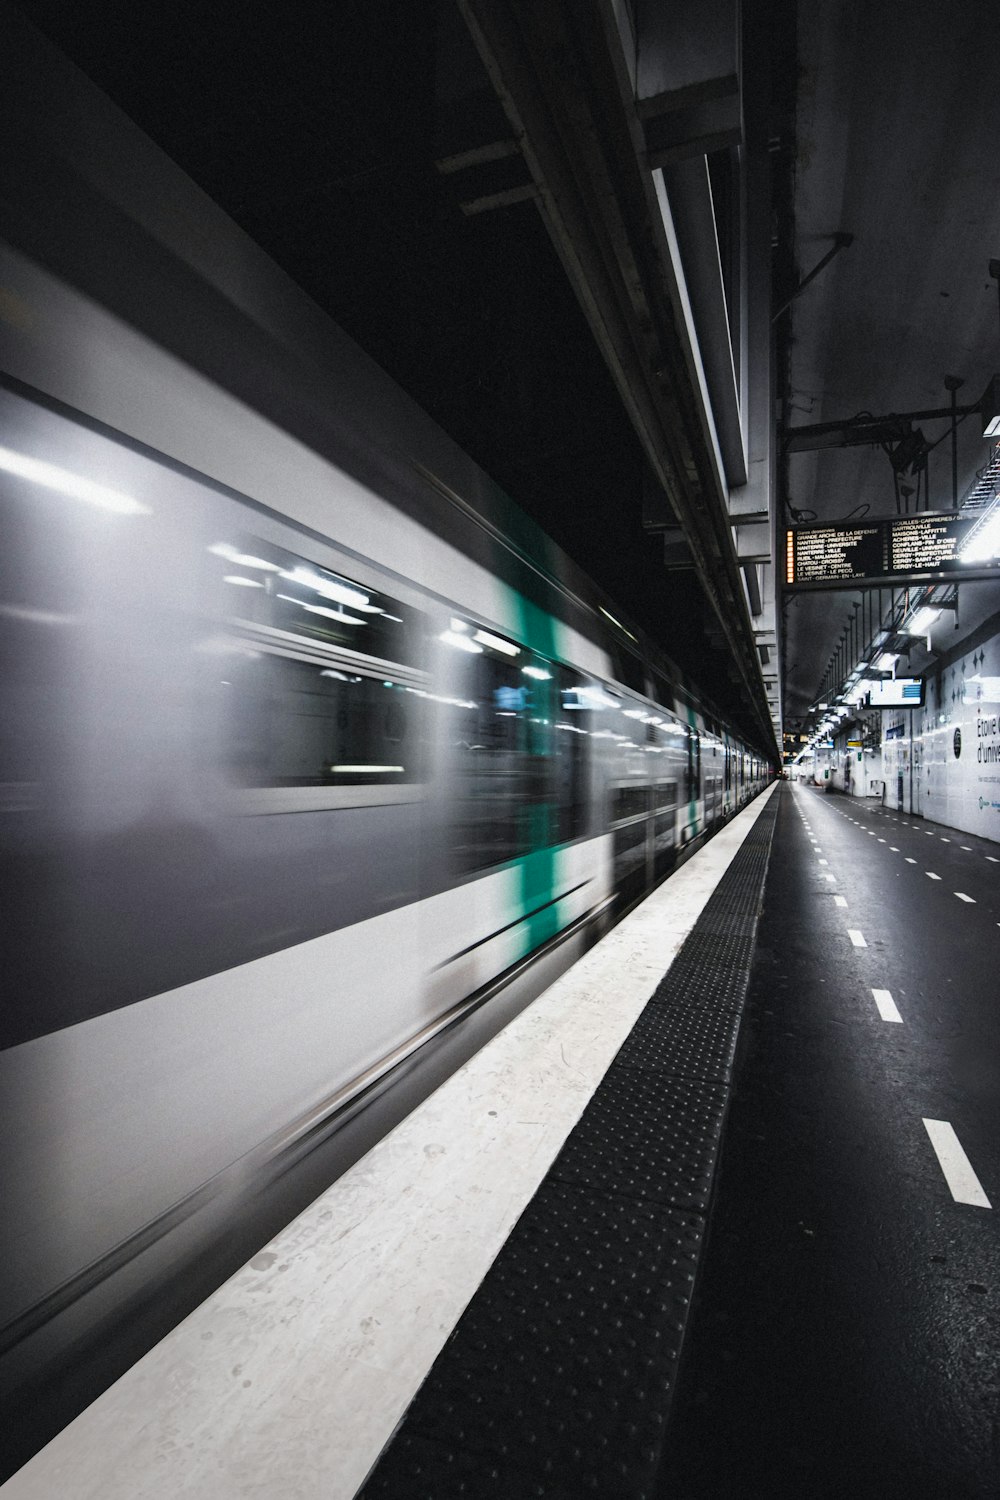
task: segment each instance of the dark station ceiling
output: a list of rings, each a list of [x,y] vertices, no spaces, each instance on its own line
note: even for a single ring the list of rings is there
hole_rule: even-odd
[[[988,264],[1000,255],[1000,60],[991,39],[999,16],[995,4],[958,0],[948,5],[921,0],[834,0],[828,4],[799,4],[794,194],[795,254],[802,275],[821,259],[838,231],[854,238],[791,305],[787,362],[786,426],[835,422],[866,412],[874,416],[949,408],[948,376],[961,380],[955,400],[972,406],[1000,367],[999,285]],[[899,504],[948,510],[953,498],[951,420],[939,418],[911,423],[924,440],[913,464],[895,475],[888,454],[876,444],[791,454],[786,473],[788,501],[805,518],[832,521],[856,515],[892,516]],[[819,696],[826,665],[860,594],[847,591],[785,597],[784,703],[785,730],[796,725]],[[915,646],[899,669],[922,673],[959,637],[1000,609],[998,584],[964,582],[957,611],[936,627],[931,654]],[[974,485],[991,452],[977,411],[958,427],[957,486],[959,500]]]
[[[501,108],[454,0],[345,0],[297,7],[176,4],[125,8],[113,0],[19,0],[20,8],[411,394],[718,703],[755,733],[695,572],[664,570],[662,540],[642,529],[643,454],[525,180],[517,154],[450,171],[460,153],[510,135]],[[997,288],[986,267],[1000,252],[1000,87],[992,49],[994,8],[980,0],[952,3],[774,0],[743,9],[771,60],[776,306],[845,232],[854,238],[775,322],[780,419],[790,426],[947,405],[945,374],[962,378],[959,400],[975,401],[1000,360]],[[794,454],[779,472],[780,507],[832,521],[868,505],[872,514],[894,514],[897,498],[890,462],[880,448],[853,447]],[[797,724],[816,699],[829,656],[857,594],[836,593],[784,599],[784,710],[786,726]],[[949,425],[939,419],[920,424],[929,451],[926,490],[934,509],[952,499]],[[975,417],[960,427],[959,489],[967,488],[988,456]],[[968,585],[971,608],[988,611],[990,585]]]
[[[526,169],[519,155],[479,164],[472,170],[442,170],[454,157],[511,132],[454,0],[350,0],[300,7],[204,5],[185,0],[168,7],[121,7],[116,0],[20,0],[20,9],[142,128],[482,465],[728,715],[759,743],[761,733],[729,671],[729,658],[695,572],[664,570],[662,537],[648,534],[641,523],[644,456],[537,208],[523,192]]]

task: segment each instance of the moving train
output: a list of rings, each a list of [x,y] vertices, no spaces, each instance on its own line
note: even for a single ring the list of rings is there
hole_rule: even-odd
[[[530,1000],[632,901],[759,791],[772,773],[549,541],[147,138],[11,12],[6,12],[0,290],[0,575],[4,708],[0,754],[5,990],[0,1061],[4,1214],[0,1368],[25,1381],[198,1244],[199,1215],[217,1231],[299,1148],[461,1018]]]

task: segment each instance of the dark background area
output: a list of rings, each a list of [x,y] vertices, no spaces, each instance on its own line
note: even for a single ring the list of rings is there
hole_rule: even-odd
[[[705,640],[709,606],[693,573],[666,573],[659,538],[644,532],[641,518],[642,460],[640,448],[534,203],[528,200],[468,215],[461,206],[527,181],[520,155],[464,171],[443,173],[435,163],[510,135],[510,128],[452,0],[339,0],[333,4],[286,8],[194,5],[122,8],[113,0],[21,0],[21,10],[141,127],[556,540],[721,708],[739,714],[739,703]]]

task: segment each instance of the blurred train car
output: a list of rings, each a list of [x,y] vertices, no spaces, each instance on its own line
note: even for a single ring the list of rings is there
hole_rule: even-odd
[[[771,773],[758,752],[735,738],[662,657],[618,625],[606,599],[374,365],[114,107],[16,17],[4,10],[0,421],[2,720],[0,747],[5,989],[0,1060],[4,1218],[0,1352],[9,1378],[24,1381],[148,1287],[198,1241],[190,1226],[214,1202],[216,1231],[293,1155],[443,1030],[489,1008],[525,1004],[614,917],[759,790]]]

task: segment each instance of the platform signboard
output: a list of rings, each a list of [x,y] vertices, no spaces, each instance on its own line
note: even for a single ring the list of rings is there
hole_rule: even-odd
[[[925,513],[827,525],[817,523],[786,529],[784,586],[791,589],[823,589],[908,582],[929,583],[998,576],[1000,559],[967,565],[960,560],[962,546],[980,517],[953,512]]]
[[[918,708],[924,705],[924,684],[921,678],[892,678],[873,682],[868,697],[869,706],[873,708]]]

